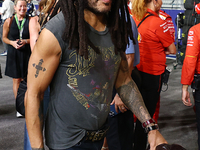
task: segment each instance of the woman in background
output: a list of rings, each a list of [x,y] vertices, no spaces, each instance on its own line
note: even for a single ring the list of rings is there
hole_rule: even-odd
[[[171,37],[169,29],[166,22],[159,17],[159,12],[162,5],[162,0],[132,0],[132,14],[137,26],[138,26],[139,38],[138,37],[140,56],[140,63],[136,66],[139,71],[141,78],[140,92],[141,92],[144,102],[152,118],[155,111],[158,100],[159,100],[162,83],[162,75],[165,71],[166,65],[165,66],[166,60],[166,54],[176,54],[176,48],[173,40]],[[136,123],[134,143],[134,150],[146,150],[147,140],[147,135],[141,124],[137,119]],[[152,122],[156,122],[153,119]]]
[[[13,17],[7,19],[4,24],[3,27],[3,36],[2,38],[5,43],[8,44],[8,52],[7,56],[6,65],[5,75],[9,76],[9,77],[13,78],[13,90],[15,98],[16,98],[18,89],[20,83],[27,75],[27,71],[29,58],[31,54],[29,34],[29,18],[26,14],[27,8],[27,4],[25,0],[15,0],[14,4],[14,8],[16,13]],[[21,114],[17,113],[17,117],[21,116],[19,115]]]

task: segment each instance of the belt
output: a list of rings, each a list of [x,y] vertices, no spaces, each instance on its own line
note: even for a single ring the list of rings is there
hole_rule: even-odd
[[[98,130],[94,130],[90,131],[92,130],[86,131],[86,134],[84,138],[84,141],[93,141],[91,142],[99,141],[103,139],[105,138],[103,137],[105,137],[107,132],[109,128],[108,126],[107,126],[102,129]]]

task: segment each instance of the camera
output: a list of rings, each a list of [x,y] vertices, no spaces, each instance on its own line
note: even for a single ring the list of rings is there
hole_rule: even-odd
[[[22,45],[21,42],[21,41],[20,39],[17,43],[18,45]]]
[[[163,75],[163,81],[164,85],[167,85],[170,73],[171,73],[171,68],[170,70],[167,66]]]

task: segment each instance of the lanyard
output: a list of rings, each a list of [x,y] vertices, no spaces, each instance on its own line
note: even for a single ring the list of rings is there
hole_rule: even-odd
[[[15,15],[15,19],[20,33],[20,39],[22,39],[22,34],[24,27],[24,25],[26,18],[23,19],[20,27],[20,24],[18,20],[16,13]]]

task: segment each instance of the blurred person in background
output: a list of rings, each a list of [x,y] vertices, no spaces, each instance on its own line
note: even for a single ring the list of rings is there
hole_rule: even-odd
[[[27,12],[26,12],[28,16],[35,16],[34,11],[35,13],[36,9],[33,3],[32,4],[32,0],[27,0]]]
[[[136,66],[139,71],[141,78],[140,92],[141,92],[145,104],[152,118],[155,111],[157,102],[158,102],[162,85],[162,75],[165,71],[166,65],[165,66],[166,60],[166,54],[176,54],[176,48],[174,44],[174,40],[172,38],[166,21],[162,20],[159,16],[159,12],[162,5],[162,0],[133,0],[132,3],[132,14],[138,28],[139,36],[138,40],[139,44],[140,56],[140,63]],[[134,144],[134,150],[146,150],[147,140],[147,135],[141,123],[137,120],[136,122]]]
[[[200,40],[200,34],[199,27],[200,29],[200,24],[197,24],[190,28],[190,29],[188,32],[187,44],[185,57],[184,60],[182,70],[181,80],[182,88],[182,101],[184,105],[188,106],[192,106],[192,103],[190,98],[190,94],[188,89],[191,84],[192,90],[193,88],[193,93],[192,93],[194,98],[196,111],[197,130],[198,132],[198,149],[200,149],[200,44],[199,46]],[[197,6],[198,8],[197,13],[200,14],[200,4],[197,4],[196,8]]]
[[[13,91],[15,99],[16,99],[18,88],[20,83],[23,79],[27,77],[28,62],[31,54],[30,44],[29,33],[29,16],[26,15],[27,8],[27,4],[25,0],[15,0],[14,5],[14,7],[16,14],[6,20],[3,26],[3,40],[7,45],[8,43],[8,51],[6,63],[5,75],[9,76],[9,77],[13,78]],[[17,111],[17,117],[22,115],[20,115]]]
[[[0,10],[1,20],[0,33],[0,37],[2,41],[4,48],[4,52],[0,54],[3,56],[6,56],[7,54],[7,45],[3,42],[2,38],[3,30],[3,25],[6,19],[11,17],[14,13],[15,12],[14,8],[14,4],[12,0],[4,0],[4,3],[3,1],[2,6]]]

